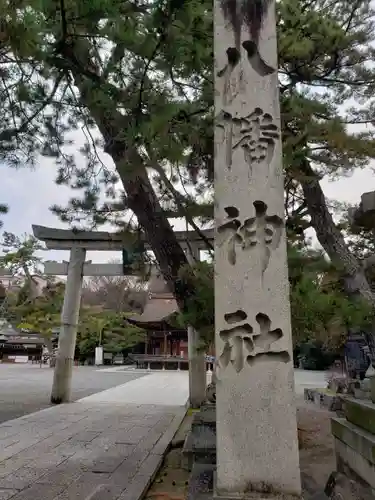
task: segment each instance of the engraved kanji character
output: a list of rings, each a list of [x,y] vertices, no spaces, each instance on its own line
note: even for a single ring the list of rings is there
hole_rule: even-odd
[[[226,368],[231,363],[236,371],[239,372],[243,369],[247,356],[246,352],[251,353],[254,347],[251,335],[253,333],[253,329],[249,323],[245,321],[248,315],[244,312],[240,310],[233,313],[224,314],[225,321],[229,324],[239,323],[234,326],[220,331],[220,336],[224,343],[224,347],[222,353],[219,358],[219,363],[222,368]]]
[[[243,148],[245,160],[251,169],[254,163],[260,164],[265,161],[268,163],[271,161],[274,151],[275,141],[280,138],[280,134],[277,125],[274,124],[272,116],[268,113],[264,113],[262,109],[257,106],[253,112],[246,116],[241,118],[233,118],[234,126],[234,136],[232,148],[235,150],[239,147]]]

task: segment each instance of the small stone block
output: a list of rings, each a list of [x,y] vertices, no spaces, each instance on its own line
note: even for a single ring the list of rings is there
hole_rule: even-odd
[[[375,435],[372,434],[362,429],[343,418],[331,418],[331,424],[332,434],[338,439],[354,450],[360,455],[366,459],[371,463],[375,464]]]
[[[365,391],[360,389],[355,389],[354,393],[354,397],[357,399],[364,400],[369,400],[370,398],[370,393],[369,391]]]
[[[375,489],[375,465],[371,463],[358,452],[339,439],[335,437],[334,444],[336,453],[337,469],[339,472],[342,468],[343,464],[353,471],[365,482],[372,488]]]
[[[201,495],[210,493],[213,494],[213,485],[215,465],[211,464],[194,464],[192,470],[191,475],[189,481],[189,487],[188,491],[187,500],[194,500]]]
[[[345,415],[348,421],[369,432],[375,435],[375,404],[369,401],[365,400],[357,400],[354,398],[350,397],[345,399]]]
[[[195,429],[195,431],[199,428],[199,432],[190,432],[187,436],[182,452],[184,459],[183,463],[185,468],[188,470],[192,469],[194,463],[215,464],[216,462],[216,434],[208,427],[200,427]]]
[[[183,469],[188,470],[190,471],[192,468],[194,460],[193,450],[193,446],[194,438],[192,432],[190,431],[187,435],[185,439],[184,445],[182,451],[182,455],[181,464]]]
[[[197,413],[193,416],[192,427],[193,428],[200,425],[207,426],[214,428],[216,428],[216,412],[214,408],[205,411],[201,411]]]

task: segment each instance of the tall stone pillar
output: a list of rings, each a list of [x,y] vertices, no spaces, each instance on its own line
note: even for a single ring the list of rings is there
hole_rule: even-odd
[[[189,403],[192,408],[198,408],[205,402],[206,396],[207,377],[205,352],[201,350],[200,339],[199,332],[195,330],[192,326],[188,326],[187,330],[188,336],[188,348],[189,370]],[[200,253],[198,249],[191,245],[186,251],[187,258],[190,264],[194,264],[195,262],[200,260]]]
[[[301,492],[295,402],[284,214],[282,160],[277,66],[275,0],[215,0],[215,153],[216,236],[215,241],[215,308],[216,354],[218,361],[216,396],[217,400],[217,465],[216,494],[218,498],[287,498],[298,498]]]
[[[78,323],[83,279],[83,268],[85,260],[86,249],[73,247],[70,253],[70,258],[62,312],[61,317],[61,325],[58,343],[58,349],[51,396],[51,403],[56,404],[64,403],[70,401],[71,391],[71,382]]]

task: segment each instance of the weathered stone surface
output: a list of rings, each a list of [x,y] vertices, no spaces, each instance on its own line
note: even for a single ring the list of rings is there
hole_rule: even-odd
[[[334,443],[336,453],[337,465],[338,471],[342,470],[342,463],[349,467],[353,471],[372,488],[375,490],[375,465],[361,455],[355,450],[339,439],[335,438]]]
[[[368,432],[349,422],[345,419],[339,418],[333,418],[331,421],[332,433],[336,438],[351,448],[371,463],[375,465],[375,435]]]
[[[168,451],[169,447],[179,428],[181,423],[181,417],[177,414],[173,419],[169,425],[167,430],[163,434],[152,449],[152,454],[163,455]]]
[[[99,431],[84,430],[74,435],[74,441],[79,442],[90,442],[101,434],[100,433]]]
[[[134,476],[138,473],[142,464],[147,458],[150,455],[149,450],[135,450],[134,453],[130,456],[111,474],[110,478],[110,482],[125,489]]]
[[[304,389],[304,399],[317,405],[326,408],[330,411],[337,411],[341,410],[343,406],[342,399],[342,394],[334,395],[336,394],[330,394],[323,390],[317,389]]]
[[[365,481],[354,471],[346,464],[343,461],[338,455],[337,458],[337,465],[336,482],[334,490],[334,496],[332,498],[340,500],[374,500],[375,496],[375,490],[369,486],[369,484]]]
[[[10,474],[0,479],[0,488],[5,489],[14,489],[21,490],[28,487],[33,483],[37,481],[46,472],[42,469],[33,469],[22,467],[21,468]]]
[[[5,477],[13,472],[15,472],[19,469],[27,464],[30,460],[30,459],[20,456],[16,457],[12,457],[4,461],[0,462],[0,478],[1,478]]]
[[[142,476],[138,475],[135,479],[130,482],[124,492],[118,498],[118,500],[127,500],[142,499],[145,493],[149,487],[151,483],[153,478],[152,479],[148,476]]]
[[[121,495],[118,500],[129,500],[140,499],[144,497],[144,493],[146,492],[156,475],[161,466],[163,459],[158,455],[149,455],[146,460],[143,461],[136,475],[133,479],[127,486],[125,490]]]
[[[82,404],[74,404],[59,406],[48,412],[42,412],[10,422],[4,430],[9,435],[18,433],[19,443],[8,445],[11,452],[0,464],[0,499],[8,500],[9,492],[18,500],[55,500],[58,495],[59,500],[75,500],[88,498],[92,500],[117,500],[127,487],[129,495],[136,495],[137,491],[144,491],[160,466],[164,455],[186,412],[184,407],[161,407],[149,405],[141,406],[132,405],[88,407]],[[73,419],[75,423],[68,423],[68,429],[60,423],[67,417]],[[132,496],[130,500],[138,500],[138,496]],[[33,434],[41,436],[31,440]]]
[[[214,477],[215,465],[203,464],[194,464],[192,468],[191,475],[189,481],[189,487],[187,496],[187,500],[196,500],[198,497],[211,492],[211,496],[213,493]]]
[[[47,468],[45,475],[41,476],[35,483],[57,485],[66,486],[70,484],[78,478],[85,470],[85,469],[78,466],[67,461],[63,463],[56,467],[51,467]]]
[[[219,364],[217,372],[216,395],[217,427],[217,495],[239,497],[250,489],[301,495],[294,385],[294,369],[293,364],[284,215],[284,194],[280,116],[278,87],[275,6],[274,1],[261,3],[266,6],[264,16],[260,21],[259,45],[242,21],[247,17],[238,15],[241,27],[236,32],[229,15],[225,20],[221,2],[214,2],[215,14],[215,212],[216,226],[215,249],[215,325],[216,353]]]
[[[194,463],[207,464],[216,464],[216,436],[212,429],[208,427],[198,427],[187,435],[182,452],[183,456],[183,467],[188,470],[192,469]]]
[[[134,450],[134,445],[116,445],[110,447],[108,451],[102,454],[94,463],[90,470],[95,473],[111,473],[115,471],[119,466]]]
[[[0,489],[0,500],[7,500],[14,496],[18,491],[19,490],[11,489]]]
[[[104,485],[108,484],[109,474],[95,474],[91,472],[86,472],[79,476],[79,477],[60,493],[59,500],[73,500],[80,499],[93,498],[96,492],[100,490]]]
[[[37,484],[33,484],[33,485],[17,493],[15,496],[11,497],[14,500],[53,500],[63,491],[63,487],[59,485],[51,485]]]
[[[358,388],[354,389],[354,397],[357,399],[363,400],[367,400],[370,399],[370,391],[366,391],[362,389],[356,389]]]
[[[370,401],[364,401],[355,399],[350,397],[351,398],[345,398],[345,415],[348,421],[369,432],[375,435],[375,404]]]
[[[207,426],[216,429],[216,406],[206,407],[201,409],[198,413],[194,414],[192,422],[192,427],[193,431],[196,427],[203,426]]]

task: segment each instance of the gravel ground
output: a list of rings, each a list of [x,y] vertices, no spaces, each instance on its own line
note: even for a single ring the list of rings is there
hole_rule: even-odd
[[[330,424],[330,420],[335,414],[312,404],[299,400],[297,410],[298,429],[300,448],[300,462],[303,485],[305,489],[308,493],[313,493],[319,491],[323,491],[330,475],[336,468],[333,437],[331,433]]]
[[[336,466],[333,437],[331,433],[331,419],[335,414],[325,409],[316,406],[310,403],[300,402],[297,413],[300,448],[300,461],[302,481],[304,489],[305,499],[312,498],[314,494],[323,492],[330,474],[336,470]],[[337,481],[332,500],[373,500],[374,498],[369,487],[361,483],[357,478],[346,471],[337,475]]]
[[[41,368],[37,365],[22,365],[0,364],[0,423],[43,409],[51,405],[49,401],[54,369],[45,366]],[[90,395],[128,382],[147,375],[143,373],[129,372],[125,371],[111,372],[102,371],[94,367],[75,367],[73,372],[72,387],[72,399],[77,400]]]

